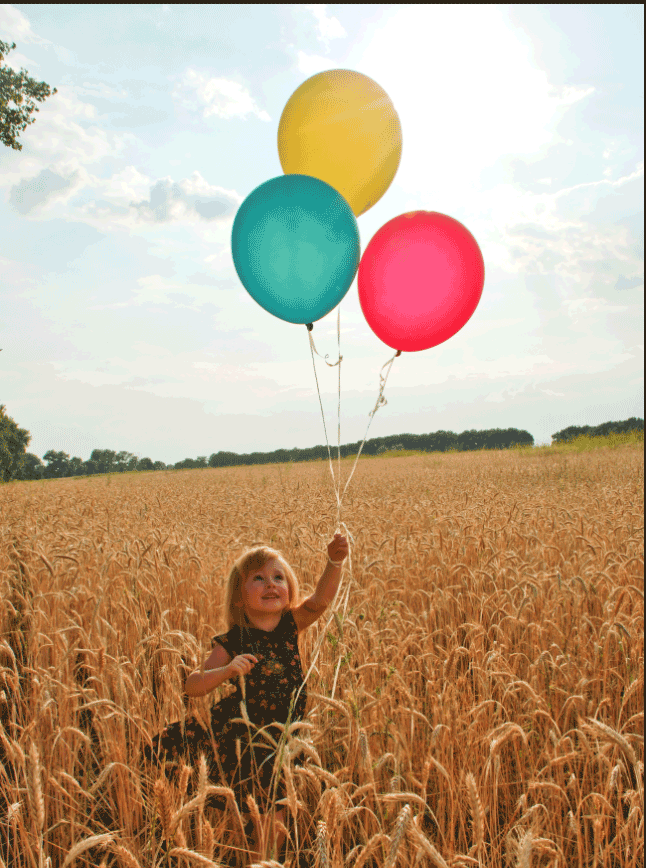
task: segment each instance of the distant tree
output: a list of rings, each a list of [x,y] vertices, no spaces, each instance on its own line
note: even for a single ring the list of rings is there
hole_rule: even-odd
[[[105,450],[95,449],[92,452],[89,460],[95,464],[96,468],[95,473],[109,473],[117,471],[117,453],[112,450]]]
[[[66,476],[78,476],[85,475],[85,471],[84,464],[83,460],[79,457],[74,457],[69,460],[68,465]]]
[[[428,435],[426,442],[426,447],[427,451],[434,451],[445,452],[458,447],[458,435],[451,431],[439,430]]]
[[[644,419],[642,418],[631,417],[623,422],[615,423],[615,430],[620,433],[625,433],[633,431],[644,431]]]
[[[590,426],[568,426],[568,427],[552,435],[552,440],[555,442],[567,442],[574,439],[579,436],[590,433],[591,429]]]
[[[137,466],[137,470],[142,471],[151,470],[155,469],[154,464],[149,457],[144,457],[138,461]]]
[[[49,450],[44,454],[43,458],[47,463],[44,473],[44,478],[58,478],[71,475],[70,470],[70,457],[67,453],[60,451]]]
[[[114,468],[116,472],[124,472],[138,469],[137,468],[137,456],[126,451],[121,451],[114,457]]]
[[[24,130],[27,125],[35,122],[35,118],[29,118],[33,111],[39,111],[32,99],[42,102],[49,96],[57,93],[56,87],[52,92],[49,86],[43,81],[39,83],[28,75],[26,70],[21,68],[20,73],[16,73],[9,66],[0,66],[0,140],[7,146],[22,151],[22,145],[16,141],[19,132]],[[4,60],[5,55],[16,47],[15,42],[11,45],[0,40],[0,61]],[[14,102],[19,108],[9,108],[9,101]],[[29,102],[23,106],[25,97],[29,97]]]
[[[5,405],[0,405],[0,479],[5,482],[17,478],[23,467],[25,458],[26,448],[32,438],[28,430],[20,428],[14,420],[6,414]]]
[[[89,459],[83,463],[82,471],[84,475],[92,475],[96,474],[100,472],[99,467],[97,462]]]
[[[607,436],[612,433],[627,433],[631,431],[644,431],[644,420],[640,418],[630,417],[629,419],[617,422],[609,421],[601,424],[595,427],[586,425],[584,426],[570,426],[552,435],[552,441],[555,443],[563,443],[571,441],[583,435],[591,436]]]
[[[506,430],[509,446],[519,445],[522,446],[534,446],[534,436],[525,430],[521,430],[512,428]]]
[[[464,431],[457,436],[457,447],[459,451],[472,451],[481,448],[481,440],[483,439],[480,432],[474,429],[470,429]]]
[[[165,463],[160,461],[156,461],[155,463],[154,461],[153,469],[156,470],[165,470],[167,467]]]
[[[200,466],[196,460],[191,458],[187,458],[183,460],[174,464],[174,469],[194,469]]]
[[[40,458],[31,453],[27,452],[24,457],[22,469],[16,474],[15,478],[23,480],[34,480],[43,479],[45,467]]]
[[[236,453],[219,451],[221,452],[211,454],[208,463],[210,467],[216,467],[231,466],[235,464],[239,461],[239,457]]]

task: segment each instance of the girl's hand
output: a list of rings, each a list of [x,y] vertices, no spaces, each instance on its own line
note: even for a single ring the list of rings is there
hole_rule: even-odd
[[[336,532],[332,541],[328,544],[327,548],[329,559],[336,562],[343,561],[348,556],[349,546],[346,537]]]
[[[243,654],[238,656],[237,656],[228,664],[229,678],[232,678],[236,676],[248,674],[256,663],[258,662],[258,658],[252,654]]]

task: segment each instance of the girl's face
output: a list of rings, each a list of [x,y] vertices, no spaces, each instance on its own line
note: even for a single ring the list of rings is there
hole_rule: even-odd
[[[279,560],[273,557],[262,568],[252,571],[244,584],[242,596],[245,607],[249,614],[263,616],[275,614],[280,614],[289,603],[289,588],[284,569]]]

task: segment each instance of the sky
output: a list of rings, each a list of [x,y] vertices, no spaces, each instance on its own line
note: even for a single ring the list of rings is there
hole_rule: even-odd
[[[123,450],[169,464],[222,450],[243,453],[326,443],[306,327],[281,321],[257,305],[238,280],[231,254],[231,229],[238,207],[258,185],[283,174],[277,150],[278,123],[289,97],[307,78],[326,69],[350,69],[369,75],[388,93],[401,120],[403,143],[400,167],[384,197],[357,219],[362,253],[377,229],[399,214],[420,209],[444,213],[464,223],[482,248],[486,276],[481,301],[468,323],[447,342],[428,350],[401,354],[390,368],[383,405],[370,422],[368,438],[404,433],[513,427],[530,431],[538,445],[565,427],[643,416],[643,5],[58,5],[0,5],[0,40],[17,44],[4,63],[56,88],[20,136],[22,151],[0,146],[0,404],[33,437],[27,450],[41,457],[52,448],[86,460],[94,448]],[[362,441],[378,396],[382,366],[394,355],[363,319],[355,280],[340,305],[341,349],[340,442]],[[338,442],[338,370],[315,355],[329,444]],[[313,337],[320,356],[337,357],[337,309],[315,323]]]

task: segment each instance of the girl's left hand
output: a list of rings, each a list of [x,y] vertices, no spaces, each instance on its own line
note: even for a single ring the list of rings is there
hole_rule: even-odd
[[[329,559],[336,562],[343,561],[347,557],[349,550],[349,546],[346,537],[336,532],[332,541],[328,544],[327,548]]]

